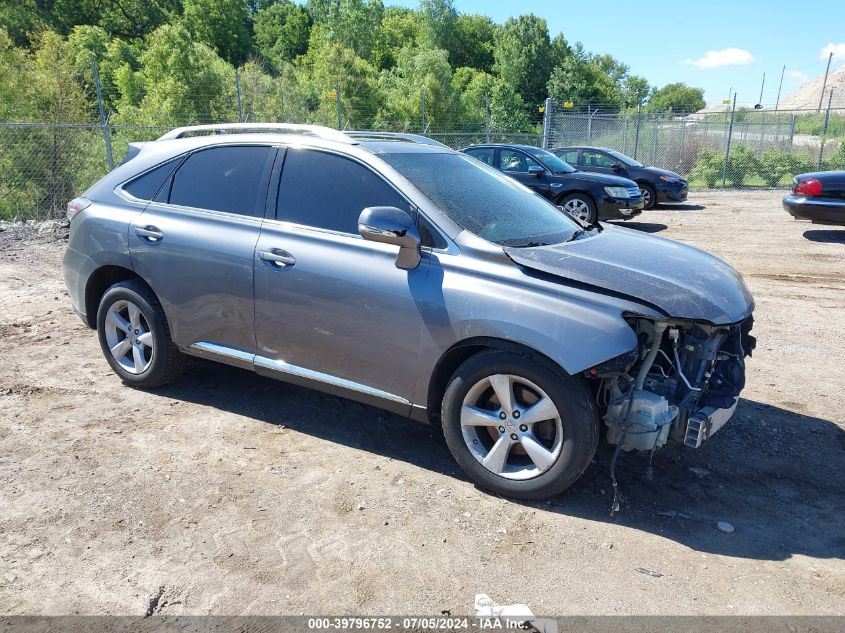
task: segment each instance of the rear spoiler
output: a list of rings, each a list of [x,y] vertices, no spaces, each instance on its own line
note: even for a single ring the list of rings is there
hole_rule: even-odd
[[[143,142],[136,142],[132,143],[129,143],[128,149],[123,159],[119,165],[122,165],[128,162],[132,159],[139,154],[142,148],[146,144]]]

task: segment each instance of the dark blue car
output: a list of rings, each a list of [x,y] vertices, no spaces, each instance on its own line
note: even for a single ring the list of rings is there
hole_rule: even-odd
[[[657,203],[672,202],[686,202],[688,193],[688,181],[675,172],[655,167],[646,166],[634,159],[617,151],[602,147],[569,146],[552,149],[552,153],[581,170],[624,177],[634,181],[638,184],[643,194],[645,209],[652,209]]]

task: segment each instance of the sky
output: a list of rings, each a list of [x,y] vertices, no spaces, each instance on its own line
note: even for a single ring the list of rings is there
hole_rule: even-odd
[[[459,12],[486,14],[498,23],[525,13],[533,13],[547,20],[552,38],[561,31],[570,43],[580,41],[588,52],[610,54],[630,67],[632,73],[644,76],[651,84],[659,87],[671,82],[681,82],[704,89],[707,104],[719,103],[737,91],[737,105],[752,106],[759,102],[769,106],[775,103],[782,70],[785,64],[782,97],[806,81],[824,73],[829,51],[835,52],[831,70],[845,64],[845,0],[816,0],[799,3],[782,0],[712,0],[696,3],[661,0],[599,0],[595,1],[537,0],[522,2],[499,0],[454,0]],[[384,0],[386,5],[418,7],[418,0]],[[760,95],[764,72],[766,76],[761,102]]]

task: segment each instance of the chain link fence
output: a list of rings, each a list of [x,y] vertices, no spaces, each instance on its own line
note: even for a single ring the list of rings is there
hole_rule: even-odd
[[[788,111],[729,109],[681,116],[643,111],[609,112],[595,106],[580,110],[566,109],[546,100],[543,139],[545,147],[580,146],[606,147],[621,152],[645,164],[674,171],[688,179],[692,188],[789,187],[795,174],[817,170],[845,169],[845,110],[812,110]]]
[[[477,105],[426,103],[425,91],[407,98],[402,108],[385,108],[368,97],[367,87],[353,81],[339,82],[331,92],[306,98],[285,89],[283,78],[273,83],[264,76],[244,70],[216,90],[201,94],[182,95],[183,109],[168,108],[167,95],[142,111],[124,110],[117,114],[109,109],[109,88],[101,89],[95,62],[90,77],[91,100],[81,108],[69,109],[68,121],[53,113],[52,120],[38,112],[15,113],[14,120],[0,121],[0,220],[41,219],[63,215],[66,204],[121,161],[130,142],[153,140],[176,126],[236,121],[309,123],[332,126],[342,130],[369,130],[422,133],[455,149],[478,143],[517,143],[551,148],[569,145],[604,146],[621,152],[647,164],[674,170],[690,180],[691,188],[767,186],[788,186],[794,174],[819,169],[845,168],[845,111],[810,111],[786,112],[729,110],[684,116],[640,111],[612,111],[598,107],[565,109],[548,98],[543,107],[525,106],[526,111],[490,112],[490,97],[480,94]]]

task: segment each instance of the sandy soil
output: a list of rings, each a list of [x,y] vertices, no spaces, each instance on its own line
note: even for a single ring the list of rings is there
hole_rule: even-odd
[[[620,468],[624,501],[621,514],[611,519],[606,458],[598,458],[574,488],[548,503],[514,503],[478,490],[460,474],[443,444],[425,427],[361,405],[198,360],[178,383],[151,393],[126,388],[107,368],[94,335],[73,314],[61,280],[62,242],[45,233],[7,228],[0,233],[0,614],[208,614],[471,613],[475,594],[485,592],[499,603],[524,602],[539,614],[845,614],[845,431],[845,230],[793,222],[780,208],[780,192],[694,194],[688,205],[647,212],[632,227],[703,246],[741,270],[756,297],[758,349],[749,363],[748,384],[734,420],[698,451],[672,446],[655,455],[655,479],[645,481],[643,459],[627,455]],[[729,521],[736,529],[731,535],[717,530],[717,521]]]

